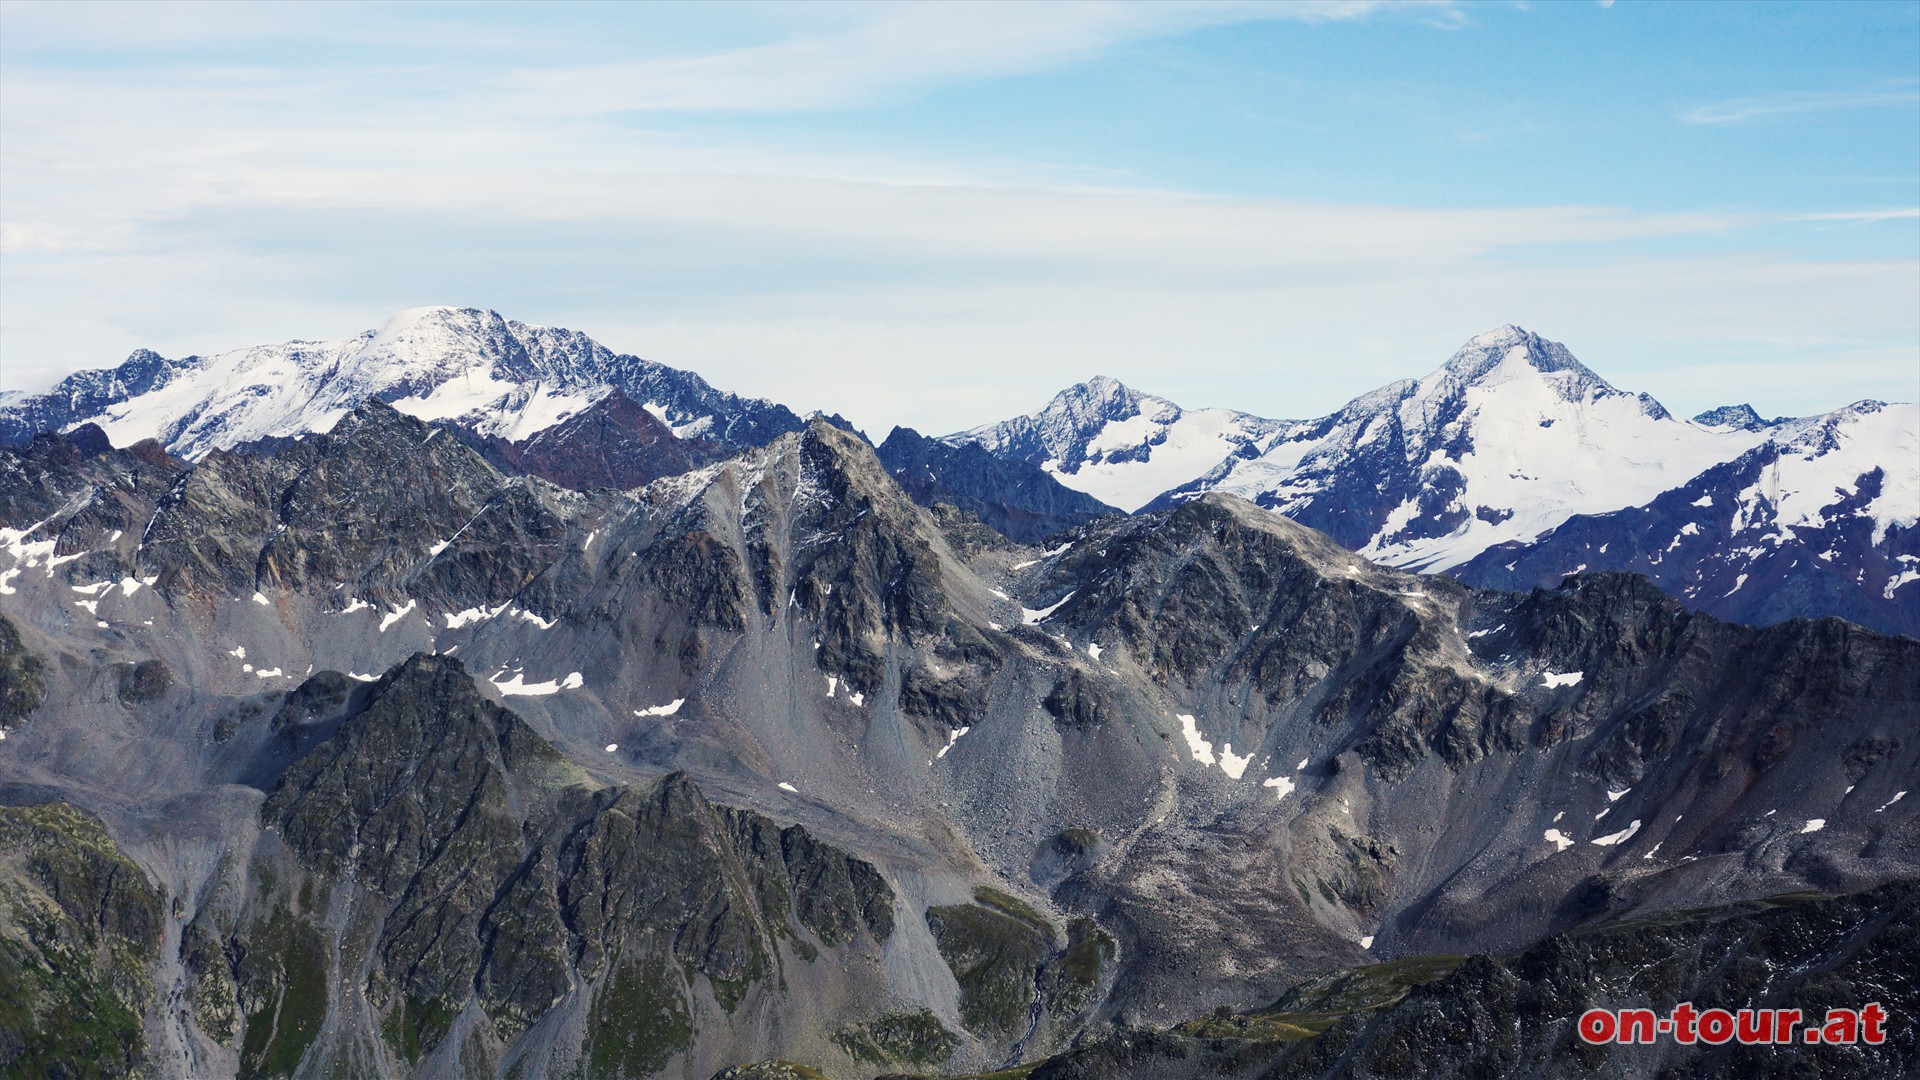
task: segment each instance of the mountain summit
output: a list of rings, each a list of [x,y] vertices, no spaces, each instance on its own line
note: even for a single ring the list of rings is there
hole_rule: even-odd
[[[1164,398],[1142,393],[1106,376],[1097,376],[1061,391],[1039,411],[948,436],[943,440],[952,445],[976,444],[1000,457],[1029,464],[1052,474],[1063,485],[1130,512],[1145,505],[1161,492],[1190,481],[1224,458],[1254,447],[1284,424],[1228,409],[1186,410]]]
[[[96,423],[117,446],[152,438],[187,459],[261,439],[322,433],[366,399],[380,399],[419,419],[450,421],[484,436],[521,441],[585,409],[616,388],[642,404],[682,437],[710,438],[735,447],[759,445],[805,424],[786,407],[717,390],[696,375],[608,349],[580,332],[507,320],[495,311],[471,308],[425,307],[401,311],[377,329],[331,342],[293,341],[173,360],[139,349],[117,368],[75,373],[43,395],[0,394],[0,443],[19,444],[39,432]]]

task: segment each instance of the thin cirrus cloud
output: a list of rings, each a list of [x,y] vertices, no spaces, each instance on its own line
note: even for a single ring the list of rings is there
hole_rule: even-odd
[[[1903,108],[1911,109],[1920,104],[1920,87],[1908,88],[1793,92],[1739,98],[1696,106],[1682,112],[1679,117],[1686,123],[1700,125],[1736,124],[1778,117],[1864,109]]]
[[[1158,38],[1215,25],[1268,21],[1315,23],[1356,19],[1394,11],[1415,14],[1424,22],[1455,20],[1460,8],[1451,0],[1388,2],[1384,0],[1293,0],[1289,2],[1079,3],[1021,3],[992,5],[990,19],[977,4],[878,4],[858,18],[800,30],[780,40],[696,55],[515,72],[511,84],[554,112],[581,115],[628,111],[789,111],[848,107],[923,85],[965,78],[1029,72],[1054,67],[1130,41]]]

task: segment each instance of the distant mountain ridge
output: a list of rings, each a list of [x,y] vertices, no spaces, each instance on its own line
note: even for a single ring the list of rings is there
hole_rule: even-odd
[[[1101,375],[1062,391],[1038,411],[934,439],[898,428],[879,449],[889,471],[921,505],[952,504],[1021,542],[1110,513],[1172,507],[1212,491],[1233,494],[1327,533],[1358,554],[1403,569],[1450,573],[1485,587],[1550,585],[1572,571],[1644,572],[1683,601],[1721,617],[1755,622],[1836,613],[1886,631],[1920,634],[1920,570],[1910,533],[1920,519],[1920,406],[1863,401],[1821,416],[1765,419],[1749,404],[1724,406],[1681,420],[1650,396],[1617,389],[1558,343],[1511,324],[1474,336],[1428,376],[1386,384],[1315,420],[1273,420],[1230,409],[1190,409]],[[528,325],[482,309],[436,307],[400,312],[380,328],[337,342],[291,342],[171,360],[141,349],[117,368],[76,373],[45,394],[0,393],[0,445],[21,445],[38,433],[96,426],[114,446],[150,438],[181,458],[313,437],[370,399],[450,429],[497,467],[577,488],[630,487],[684,472],[806,426],[789,407],[716,389],[698,375],[609,350],[578,331]]]
[[[1163,398],[1141,393],[1101,375],[1059,393],[1040,411],[944,437],[950,445],[978,444],[999,457],[1032,465],[1054,475],[1064,485],[1131,513],[1145,506],[1161,493],[1195,479],[1224,458],[1257,447],[1287,424],[1227,409],[1186,410]]]
[[[423,420],[453,422],[483,435],[520,442],[584,410],[616,388],[652,412],[680,437],[711,438],[734,447],[758,445],[805,426],[803,419],[783,405],[717,390],[697,375],[610,350],[580,332],[509,321],[494,311],[470,308],[428,307],[399,312],[379,329],[331,342],[294,341],[171,360],[142,348],[116,368],[75,373],[44,394],[0,393],[0,444],[18,445],[40,432],[96,423],[121,447],[150,437],[188,459],[260,439],[322,433],[361,403],[376,398]]]
[[[1450,573],[1486,587],[1549,585],[1578,571],[1629,570],[1648,574],[1690,605],[1731,620],[1768,622],[1834,613],[1888,631],[1920,635],[1920,565],[1910,561],[1911,532],[1920,516],[1920,406],[1863,401],[1817,417],[1762,419],[1750,405],[1727,406],[1680,420],[1649,395],[1620,390],[1577,360],[1565,346],[1513,325],[1475,336],[1429,376],[1390,383],[1315,421],[1271,421],[1232,413],[1239,437],[1207,446],[1219,456],[1204,471],[1141,504],[1145,509],[1172,507],[1213,491],[1234,494],[1315,528],[1371,559],[1404,569]],[[1148,462],[1200,413],[1101,378],[1063,391],[1041,412],[947,436],[951,444],[975,443],[1009,460],[1042,464],[1070,487],[1096,483],[1134,496],[1154,483]],[[1670,521],[1648,509],[1687,490],[1686,506],[1729,477],[1756,469],[1756,454],[1784,485],[1780,494],[1759,497],[1743,485],[1719,494],[1721,508],[1743,507],[1736,522],[1723,513],[1716,528],[1675,517],[1657,542],[1683,541],[1688,553],[1667,564],[1634,554],[1655,539],[1620,544],[1617,531]],[[1818,552],[1780,544],[1815,527],[1835,534]],[[1203,440],[1189,439],[1183,465],[1192,468]],[[1618,515],[1600,534],[1581,522]],[[1149,425],[1136,418],[1148,410],[1167,421]],[[1736,595],[1742,573],[1753,580],[1750,593]],[[1753,540],[1776,538],[1764,559]]]

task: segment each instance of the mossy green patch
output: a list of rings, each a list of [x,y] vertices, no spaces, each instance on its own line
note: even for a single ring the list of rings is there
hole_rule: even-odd
[[[1053,949],[1046,925],[1031,908],[1012,898],[982,890],[997,901],[991,906],[972,904],[930,908],[926,918],[941,953],[960,985],[962,1022],[968,1030],[996,1037],[1010,1037],[1025,1029],[1036,994],[1036,974]]]
[[[640,1077],[653,1075],[692,1043],[691,1019],[680,977],[664,958],[648,954],[622,963],[598,992],[592,1009],[587,1051],[588,1073],[595,1078]]]
[[[400,995],[399,1003],[382,1021],[382,1032],[391,1047],[410,1065],[416,1065],[425,1054],[432,1051],[446,1035],[457,1013],[437,998],[425,998],[409,993]]]
[[[834,1031],[833,1040],[853,1058],[875,1064],[935,1065],[947,1060],[958,1045],[959,1038],[947,1029],[932,1012],[923,1008],[914,1012],[889,1013],[865,1024],[844,1026]]]
[[[248,1008],[239,1069],[241,1077],[279,1077],[292,1075],[316,1036],[326,1013],[328,1001],[328,965],[320,934],[302,917],[285,908],[280,908],[246,935],[247,951],[239,965],[240,985]]]
[[[163,916],[160,894],[142,873],[121,855],[98,821],[61,802],[0,809],[0,988],[0,1044],[12,1052],[4,1068],[5,1075],[83,1077],[123,1076],[141,1071],[146,1057],[141,1015],[152,995],[149,968],[157,953]]]
[[[8,727],[35,711],[44,701],[47,693],[45,678],[47,666],[42,658],[26,649],[15,625],[4,616],[0,616],[0,728]]]
[[[1050,962],[1041,979],[1045,1003],[1049,1011],[1057,1017],[1077,1013],[1091,1003],[1104,971],[1116,954],[1116,942],[1090,919],[1078,916],[1069,922],[1067,947]]]
[[[1203,1038],[1231,1038],[1258,1041],[1290,1041],[1319,1035],[1345,1016],[1392,1006],[1404,998],[1413,987],[1443,978],[1466,960],[1461,956],[1432,954],[1337,972],[1298,986],[1269,1009],[1249,1014],[1218,1014],[1190,1021],[1174,1029],[1181,1034]]]
[[[1039,911],[1023,900],[997,889],[987,886],[979,886],[975,891],[976,902],[1023,922],[1050,936],[1053,931],[1051,924]]]

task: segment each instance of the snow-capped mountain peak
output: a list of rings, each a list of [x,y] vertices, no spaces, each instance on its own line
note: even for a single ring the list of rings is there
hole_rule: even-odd
[[[1565,347],[1516,326],[1504,326],[1472,338],[1442,366],[1420,380],[1397,382],[1355,399],[1333,416],[1291,427],[1258,456],[1229,459],[1170,498],[1177,502],[1211,489],[1242,495],[1320,529],[1383,562],[1430,571],[1448,569],[1499,543],[1530,539],[1578,513],[1595,513],[1638,504],[1759,443],[1765,436],[1741,430],[1712,431],[1674,418],[1654,398],[1618,390],[1578,361]]]
[[[262,438],[325,431],[360,403],[376,397],[421,420],[456,422],[481,434],[517,442],[580,412],[619,388],[684,436],[703,436],[743,445],[760,443],[805,424],[783,406],[716,391],[698,376],[611,351],[580,332],[514,322],[489,309],[423,306],[399,312],[378,328],[338,341],[294,341],[172,360],[139,349],[118,368],[75,373],[44,395],[12,395],[0,402],[0,442],[18,441],[42,430],[66,430],[87,422],[98,424],[116,446],[152,437],[186,458]]]
[[[1285,424],[1226,409],[1185,410],[1170,400],[1134,390],[1108,376],[1096,376],[1059,392],[1039,411],[944,437],[951,446],[975,443],[1000,457],[1029,463],[1050,473],[1062,484],[1129,512],[1141,508],[1162,492],[1195,479],[1229,455],[1253,451]]]

